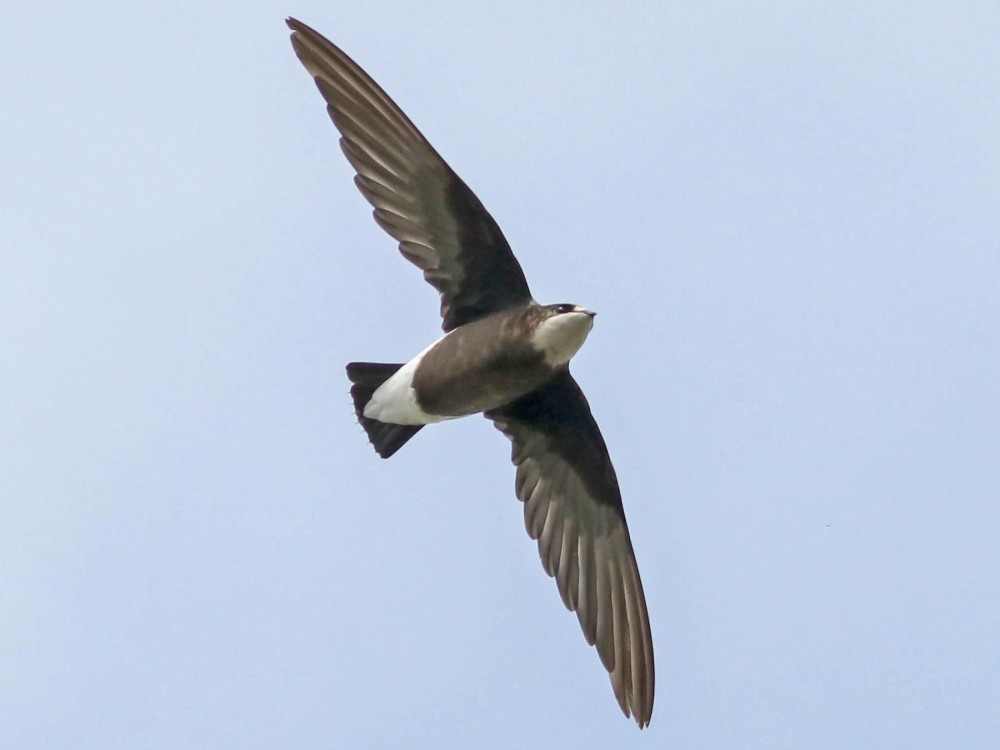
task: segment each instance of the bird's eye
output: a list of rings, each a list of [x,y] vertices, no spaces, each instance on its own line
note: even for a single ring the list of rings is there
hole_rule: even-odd
[[[568,304],[560,304],[556,306],[556,312],[559,314],[563,314],[573,312],[574,308],[574,305]]]

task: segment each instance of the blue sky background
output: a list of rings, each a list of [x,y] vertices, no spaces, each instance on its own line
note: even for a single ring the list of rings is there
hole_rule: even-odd
[[[995,748],[1000,726],[1000,7],[995,3],[363,3],[15,3],[0,28],[0,697],[0,746],[7,748],[315,748],[350,747]],[[370,219],[316,91],[291,51],[282,17],[292,14],[313,25],[353,55],[395,98],[499,220],[540,300],[578,302],[601,312],[574,366],[616,461],[649,605],[659,669],[654,723],[642,734],[619,714],[605,674],[541,567],[524,531],[505,439],[481,418],[429,428],[390,461],[379,461],[354,422],[342,366],[351,359],[403,361],[439,334],[436,296]]]

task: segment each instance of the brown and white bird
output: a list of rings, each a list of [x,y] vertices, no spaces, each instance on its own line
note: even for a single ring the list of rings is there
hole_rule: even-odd
[[[574,304],[540,305],[533,299],[523,273],[501,231],[479,200],[387,95],[356,63],[324,37],[296,19],[288,19],[293,48],[325,99],[345,155],[356,172],[355,185],[374,208],[374,220],[399,243],[401,253],[424,272],[425,279],[440,293],[444,335],[405,364],[350,363],[346,366],[357,416],[379,456],[389,458],[426,424],[482,413],[512,441],[516,496],[523,502],[527,532],[537,541],[543,567],[556,581],[565,606],[576,612],[586,640],[596,647],[622,711],[644,728],[650,721],[654,697],[654,661],[648,614],[615,473],[603,438],[568,364],[592,329],[594,313]]]

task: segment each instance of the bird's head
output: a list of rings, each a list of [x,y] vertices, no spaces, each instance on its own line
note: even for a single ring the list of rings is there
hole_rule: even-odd
[[[574,304],[561,303],[538,307],[535,329],[531,337],[532,345],[544,353],[546,362],[553,366],[565,365],[581,347],[593,326],[593,319],[596,313]]]

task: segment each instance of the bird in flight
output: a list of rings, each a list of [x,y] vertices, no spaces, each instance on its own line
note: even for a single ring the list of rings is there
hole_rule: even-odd
[[[512,441],[516,496],[523,502],[527,532],[537,542],[544,570],[553,577],[566,607],[576,613],[587,642],[596,647],[622,711],[644,728],[650,721],[654,696],[654,659],[647,608],[615,474],[607,448],[584,395],[569,371],[569,362],[591,330],[595,313],[575,304],[539,304],[533,299],[521,268],[499,227],[479,200],[382,89],[345,53],[309,26],[288,18],[294,51],[316,83],[340,136],[341,149],[357,174],[353,181],[374,209],[374,220],[399,243],[399,250],[440,294],[443,336],[404,364],[353,362],[346,367],[357,417],[379,456],[389,458],[426,424],[481,413]]]

